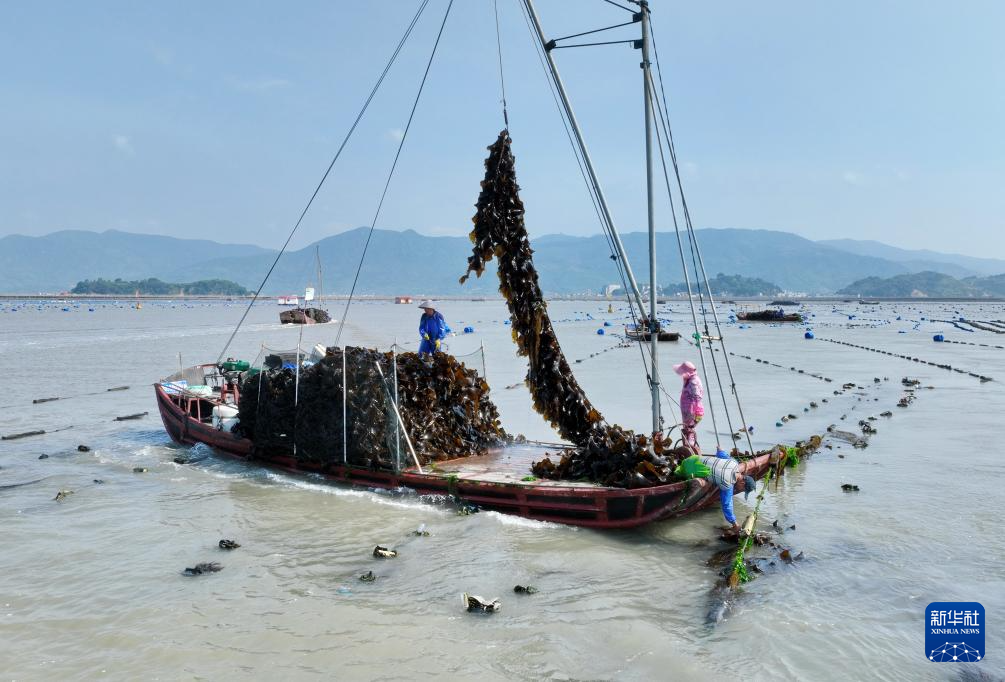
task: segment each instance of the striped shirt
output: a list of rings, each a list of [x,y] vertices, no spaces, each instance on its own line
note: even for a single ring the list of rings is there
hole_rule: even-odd
[[[736,483],[738,472],[739,463],[733,458],[724,458],[709,456],[701,456],[700,458],[703,464],[709,468],[712,472],[705,478],[717,485],[720,490],[727,490],[732,491]]]

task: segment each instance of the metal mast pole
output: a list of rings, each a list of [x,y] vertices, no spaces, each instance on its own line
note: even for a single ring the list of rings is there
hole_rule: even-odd
[[[649,247],[650,297],[649,330],[651,338],[651,380],[653,433],[661,432],[660,399],[659,395],[660,385],[658,366],[658,337],[660,327],[657,316],[657,298],[655,222],[654,217],[654,186],[652,140],[652,100],[649,53],[649,13],[648,0],[640,0],[640,5],[642,40],[641,44],[644,87],[645,131],[647,199]]]
[[[645,320],[647,316],[640,291],[609,209],[599,180],[596,174],[590,155],[556,65],[532,0],[524,0],[524,4],[533,23],[565,111],[580,149],[592,184],[596,193],[601,209],[608,224],[617,255],[623,266],[629,286],[637,304],[641,318]]]

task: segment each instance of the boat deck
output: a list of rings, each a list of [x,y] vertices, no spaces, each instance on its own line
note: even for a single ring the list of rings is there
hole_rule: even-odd
[[[536,479],[532,481],[522,481],[526,477],[532,475],[531,464],[549,454],[554,461],[561,457],[561,446],[537,444],[516,445],[492,450],[483,455],[476,455],[434,463],[436,467],[428,466],[423,469],[427,474],[448,476],[454,475],[461,480],[475,480],[483,482],[512,484],[536,487],[564,487],[601,488],[605,487],[595,483],[563,480],[559,481]]]

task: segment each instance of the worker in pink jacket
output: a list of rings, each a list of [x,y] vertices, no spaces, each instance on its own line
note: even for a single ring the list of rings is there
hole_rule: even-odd
[[[680,406],[682,418],[682,437],[685,445],[698,453],[700,452],[694,428],[704,415],[703,398],[703,388],[695,366],[689,360],[673,366],[674,371],[683,378],[683,383],[680,401]]]

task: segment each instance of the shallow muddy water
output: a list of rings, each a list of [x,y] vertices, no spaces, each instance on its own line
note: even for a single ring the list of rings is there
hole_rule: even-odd
[[[590,679],[958,679],[965,673],[1005,674],[1005,636],[996,624],[1005,612],[1005,549],[1000,432],[1005,403],[1005,335],[930,320],[1005,320],[1001,304],[813,304],[808,325],[729,325],[724,332],[755,448],[805,438],[830,426],[860,434],[858,420],[878,416],[866,450],[835,440],[770,489],[761,525],[797,526],[775,540],[806,558],[775,568],[746,586],[716,627],[707,624],[717,572],[705,563],[722,546],[716,536],[723,519],[717,508],[631,532],[601,532],[533,522],[489,512],[460,517],[448,502],[337,486],[234,461],[195,447],[191,465],[172,462],[187,450],[171,443],[160,425],[151,384],[179,366],[214,361],[242,310],[235,304],[148,303],[140,310],[106,304],[0,305],[1,435],[45,428],[53,434],[0,443],[0,679],[209,679],[264,678],[411,679],[423,677]],[[598,302],[555,302],[549,306],[561,342],[582,386],[608,420],[642,430],[650,423],[648,392],[637,347],[616,348],[625,313]],[[485,348],[487,375],[506,430],[546,441],[557,438],[532,409],[501,302],[445,302],[442,311],[455,331],[472,325],[476,332],[449,338],[450,352],[460,356]],[[987,659],[977,664],[932,664],[924,657],[924,608],[931,601],[980,601],[988,613]],[[349,312],[346,343],[387,348],[394,340],[414,349],[419,311],[409,306],[361,302]],[[257,305],[228,354],[251,360],[263,346],[293,348],[302,329],[278,326],[278,307]],[[680,388],[669,364],[699,357],[685,340],[660,346],[668,393],[676,399]],[[503,600],[500,612],[484,617],[462,611],[462,591]],[[912,356],[993,377],[994,382],[834,342],[829,339]],[[705,383],[723,445],[732,443],[713,377]],[[303,346],[334,342],[335,324],[303,328]],[[692,331],[684,304],[674,303],[665,313],[686,336]],[[181,570],[207,560],[223,563],[222,572],[189,578]],[[921,380],[914,403],[899,409],[903,376]],[[707,449],[717,442],[711,417],[705,417],[699,439]],[[398,548],[398,559],[378,561],[370,555],[375,544]],[[242,543],[233,553],[216,549],[220,537]],[[537,595],[513,594],[515,584],[537,586]],[[145,419],[115,423],[114,417],[145,411]],[[939,331],[948,339],[981,346],[932,342]],[[356,578],[371,569],[379,578],[370,584]],[[65,399],[33,405],[32,399],[55,396]],[[860,492],[842,492],[842,483],[857,484]],[[736,498],[740,519],[751,507]],[[75,491],[60,502],[53,500],[59,490]],[[409,535],[424,524],[429,537]]]

